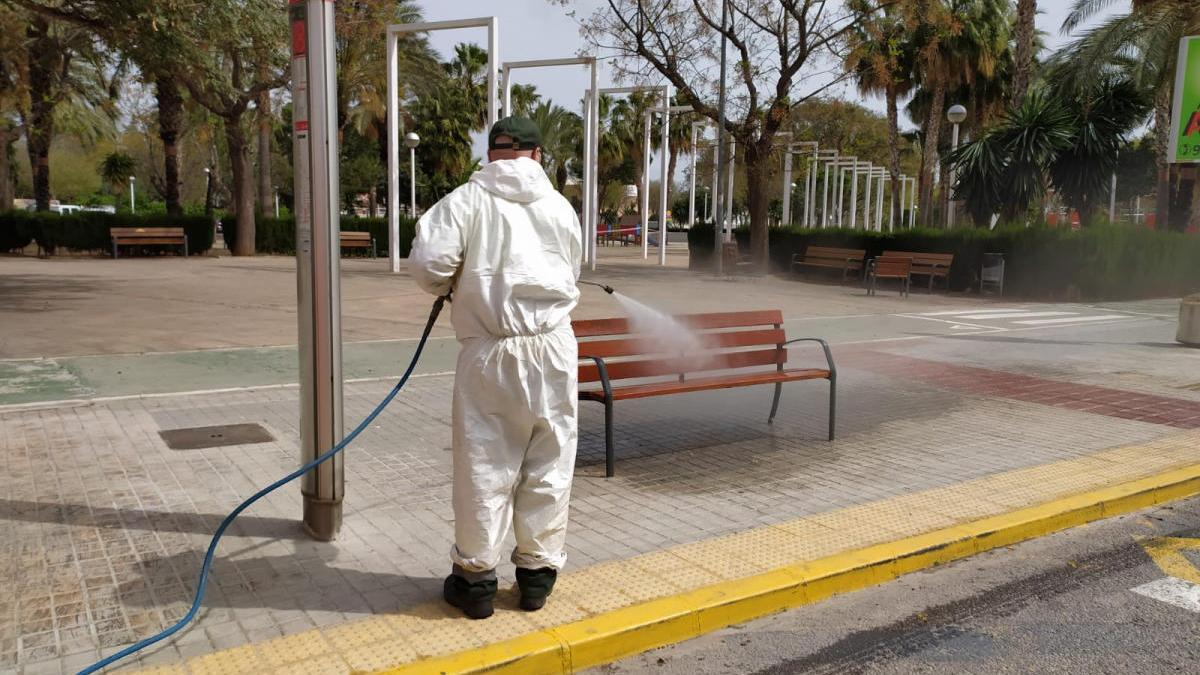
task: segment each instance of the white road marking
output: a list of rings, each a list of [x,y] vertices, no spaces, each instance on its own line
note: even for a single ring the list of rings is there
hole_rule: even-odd
[[[951,330],[980,330],[983,329],[977,326],[967,325],[955,324],[951,326]]]
[[[921,315],[907,314],[895,315],[898,316],[920,320],[931,321],[945,324],[949,324],[953,326],[967,326],[978,329],[995,330],[1005,330],[1002,328],[998,328],[994,326],[989,326],[965,323],[966,322],[942,319]]]
[[[1011,311],[1013,312],[994,313],[960,314],[958,318],[976,320],[1009,319],[1045,317],[1066,316],[1077,316],[1077,312],[1045,311]]]
[[[1170,576],[1130,589],[1135,593],[1194,612],[1200,613],[1200,585],[1172,576]]]
[[[981,310],[977,308],[966,308],[952,311],[943,311],[923,313],[918,314],[917,316],[929,317],[958,315],[971,314],[986,314],[1025,311],[1025,308],[1010,308],[986,310]]]
[[[1052,319],[1043,319],[1016,321],[1014,323],[1022,325],[1046,325],[1072,323],[1078,323],[1131,318],[1127,315],[1098,315],[1094,316],[1080,316]]]

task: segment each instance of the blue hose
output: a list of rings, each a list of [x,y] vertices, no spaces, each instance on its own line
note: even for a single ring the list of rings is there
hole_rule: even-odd
[[[301,476],[340,452],[368,427],[391,402],[403,387],[414,370],[434,324],[448,296],[442,296],[436,300],[413,356],[405,372],[387,395],[354,429],[332,448],[296,470],[260,490],[240,504],[222,520],[211,540],[201,567],[198,584],[191,607],[187,614],[175,624],[159,633],[136,643],[81,670],[78,675],[86,675],[97,672],[128,656],[144,649],[173,635],[194,619],[200,609],[206,589],[208,577],[218,544],[225,531],[242,512],[266,495]]]

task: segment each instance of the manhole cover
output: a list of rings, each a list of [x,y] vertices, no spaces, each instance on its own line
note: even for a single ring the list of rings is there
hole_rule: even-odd
[[[175,450],[186,450],[246,444],[270,442],[274,440],[270,433],[260,425],[255,423],[238,424],[164,430],[159,432],[168,447]]]

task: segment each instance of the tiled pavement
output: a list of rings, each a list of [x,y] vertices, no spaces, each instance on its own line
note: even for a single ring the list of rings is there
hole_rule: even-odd
[[[725,391],[617,404],[618,477],[604,480],[600,406],[582,404],[580,457],[569,541],[570,565],[576,569],[802,517],[1156,438],[1192,424],[1194,401],[1121,395],[1084,412],[1081,400],[1112,392],[909,356],[902,347],[885,345],[841,350],[839,441],[824,442],[825,383],[800,383],[786,388],[781,416],[772,428],[765,424],[770,388]],[[207,539],[222,515],[259,486],[296,466],[297,391],[281,388],[0,413],[0,460],[6,481],[0,502],[0,587],[15,591],[0,598],[0,671],[70,672],[177,619],[185,610]],[[436,597],[450,544],[449,467],[449,377],[415,379],[377,426],[347,451],[347,515],[341,537],[332,545],[309,541],[298,529],[299,493],[294,485],[268,497],[239,520],[222,546],[201,620],[178,638],[130,664],[173,663],[187,657],[382,613],[406,613]],[[164,429],[236,422],[261,422],[277,438],[273,443],[187,451],[168,450],[156,434]],[[347,387],[346,420],[359,419],[385,393],[389,383],[361,383]],[[1132,419],[1144,403],[1167,407],[1159,417]]]

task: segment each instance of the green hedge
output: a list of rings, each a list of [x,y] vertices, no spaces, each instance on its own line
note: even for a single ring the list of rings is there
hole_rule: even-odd
[[[290,255],[295,253],[295,223],[293,217],[275,218],[260,218],[256,218],[255,235],[256,252],[260,254],[285,254]],[[386,218],[361,218],[342,215],[340,225],[342,231],[369,231],[375,240],[376,249],[379,255],[388,255],[388,224]],[[415,220],[401,216],[400,221],[400,253],[402,257],[408,255],[415,232]],[[237,225],[233,216],[222,220],[223,235],[228,249],[233,249],[237,239]]]
[[[869,258],[888,250],[951,253],[955,255],[949,283],[953,290],[976,289],[984,253],[1003,253],[1006,263],[1005,294],[1035,298],[1123,299],[1179,296],[1200,290],[1200,237],[1180,233],[1155,231],[1125,226],[1097,226],[1074,231],[1064,228],[1027,228],[931,230],[914,229],[888,233],[831,229],[771,228],[770,233],[770,255],[774,270],[787,271],[793,254],[802,253],[810,245],[865,249]],[[711,265],[713,227],[697,226],[689,232],[690,265],[695,269]],[[744,250],[749,245],[749,231],[742,228],[734,234]]]
[[[189,250],[192,255],[203,253],[211,248],[213,241],[213,228],[210,220],[203,216],[188,216],[113,214],[98,212],[81,212],[70,214],[58,214],[45,212],[8,211],[0,213],[0,250],[5,251],[24,247],[34,240],[49,255],[61,248],[73,251],[110,252],[111,248],[110,229],[116,227],[183,227],[188,238]]]

